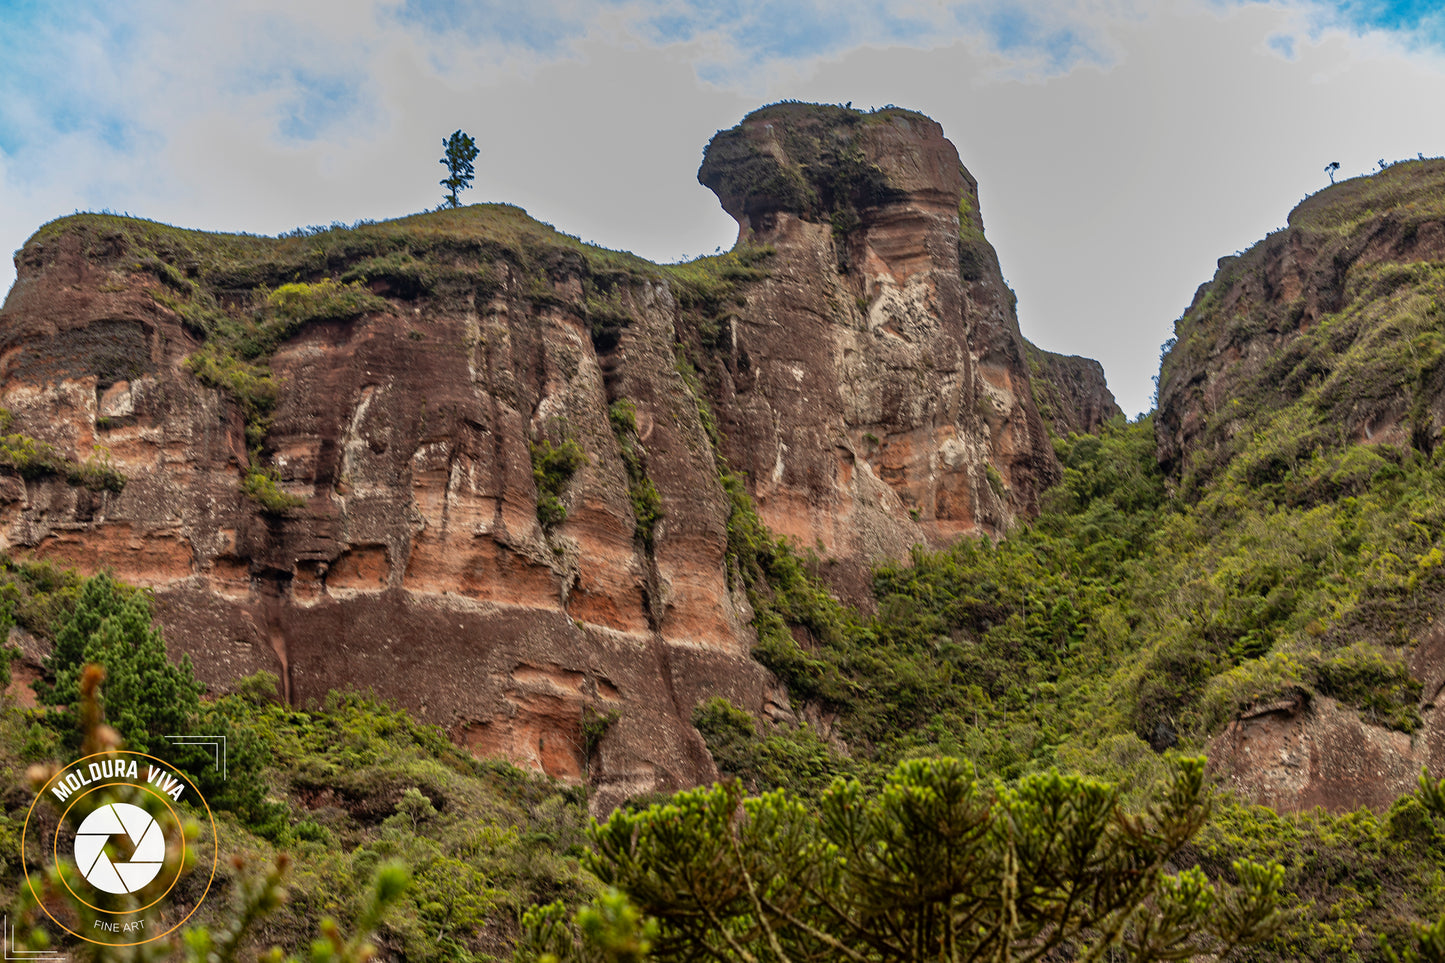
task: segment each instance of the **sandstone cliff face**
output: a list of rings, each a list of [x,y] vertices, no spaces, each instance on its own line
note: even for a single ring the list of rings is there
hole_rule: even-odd
[[[1018,517],[1036,513],[1039,495],[1059,471],[1035,403],[1011,294],[1002,280],[993,249],[983,238],[976,187],[938,124],[916,113],[893,109],[866,114],[840,108],[784,103],[755,112],[710,142],[699,176],[740,224],[739,244],[772,246],[771,277],[746,288],[746,302],[732,314],[726,346],[707,372],[717,392],[732,464],[745,470],[755,487],[760,513],[773,529],[841,558],[901,557],[921,536],[934,544],[973,532],[1001,533]]]
[[[722,189],[723,204],[739,215],[758,268],[728,257],[674,271],[581,244],[505,206],[484,206],[284,239],[211,235],[109,216],[69,217],[43,228],[17,257],[19,279],[0,312],[0,396],[13,432],[52,446],[70,465],[106,466],[126,479],[120,492],[41,469],[0,473],[0,548],[152,587],[167,637],[214,687],[263,668],[278,673],[293,703],[352,685],[398,701],[477,751],[596,786],[595,805],[710,779],[717,773],[689,718],[698,701],[719,694],[759,716],[789,718],[788,696],[751,657],[751,608],[726,550],[730,504],[707,421],[715,417],[728,464],[744,473],[769,525],[833,557],[856,590],[871,560],[972,531],[998,532],[1033,508],[1057,468],[1034,405],[1010,297],[980,229],[974,185],[935,123],[897,110],[821,126],[853,133],[846,149],[878,192],[850,195],[841,226]],[[737,143],[791,165],[780,124],[814,138],[817,116],[793,109],[755,115],[713,143],[703,174],[720,169],[719,145]],[[553,478],[542,454],[574,446],[586,458]],[[301,318],[286,305],[322,305]]]
[[[1027,354],[1036,402],[1043,419],[1053,434],[1065,436],[1071,433],[1093,433],[1114,418],[1123,414],[1107,385],[1102,365],[1096,360],[1075,356],[1067,356],[1047,351],[1026,343]]]
[[[304,324],[268,358],[278,397],[261,452],[248,455],[245,419],[228,393],[201,385],[184,362],[201,344],[179,311],[206,293],[231,317],[255,309],[254,277],[282,274],[329,243],[337,274],[357,259],[344,248],[367,234],[283,242],[237,239],[218,255],[208,237],[106,218],[57,223],[26,247],[0,329],[0,374],[12,428],[82,460],[98,449],[127,479],[123,492],[94,492],[54,476],[6,479],[2,541],[11,552],[93,570],[108,565],[124,579],[154,588],[169,641],[192,654],[201,676],[218,687],[259,668],[278,672],[292,701],[320,698],[330,687],[365,686],[406,705],[475,749],[565,778],[593,778],[603,807],[628,794],[695,783],[713,775],[712,763],[689,721],[693,704],[717,692],[758,713],[787,698],[749,657],[748,604],[724,563],[728,510],[695,400],[676,373],[672,333],[676,308],[666,284],[639,276],[614,279],[612,296],[632,321],[607,353],[594,349],[581,295],[587,264],[558,247],[554,264],[524,272],[519,250],[490,256],[477,239],[517,225],[545,234],[515,209],[422,218],[454,269],[428,292],[386,300],[380,311]],[[609,403],[625,396],[636,405],[636,429],[664,516],[650,545],[639,538],[618,433],[609,420]],[[531,444],[547,438],[578,443],[588,459],[565,486],[566,519],[549,531],[539,523]],[[276,471],[280,489],[304,502],[298,509],[270,512],[241,492],[244,467],[258,461]],[[619,716],[595,747],[583,723]],[[377,269],[376,290],[400,286]]]

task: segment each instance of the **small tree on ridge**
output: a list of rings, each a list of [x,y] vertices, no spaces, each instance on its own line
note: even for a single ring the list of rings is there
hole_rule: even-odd
[[[438,183],[449,191],[443,202],[453,208],[459,207],[458,191],[470,187],[474,177],[474,168],[473,163],[479,152],[473,138],[458,129],[447,139],[443,141],[445,154],[438,162],[447,167],[450,175]]]

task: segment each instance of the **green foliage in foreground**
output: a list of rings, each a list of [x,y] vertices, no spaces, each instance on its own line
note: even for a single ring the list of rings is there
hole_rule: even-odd
[[[585,793],[498,763],[476,761],[452,745],[440,731],[415,723],[401,711],[359,695],[334,694],[322,705],[303,710],[278,705],[274,677],[256,676],[219,699],[204,701],[186,662],[171,663],[150,617],[147,595],[102,575],[86,581],[48,566],[7,564],[0,568],[0,618],[55,642],[44,698],[63,709],[27,711],[0,699],[0,772],[22,774],[30,763],[61,763],[77,754],[76,704],[82,699],[80,660],[95,659],[109,679],[93,699],[118,737],[183,769],[196,780],[217,816],[222,851],[250,867],[271,866],[286,853],[292,866],[284,884],[288,899],[269,908],[264,927],[245,938],[299,951],[316,935],[316,921],[330,917],[346,932],[366,931],[369,883],[381,865],[399,861],[414,878],[395,913],[379,928],[376,939],[390,954],[412,960],[468,959],[509,953],[521,911],[529,905],[561,898],[575,904],[596,891],[596,882],[578,866],[586,817]],[[14,785],[0,795],[0,905],[19,894],[19,829],[30,799]],[[227,905],[263,883],[252,872],[222,864],[215,888],[195,919],[218,933],[230,926]],[[223,778],[206,751],[175,746],[158,737],[167,733],[226,735],[230,778]]]
[[[160,631],[152,624],[149,602],[144,592],[118,584],[110,574],[104,573],[85,581],[73,611],[59,624],[52,652],[44,666],[53,684],[41,686],[38,695],[42,702],[60,709],[53,717],[68,749],[75,750],[80,746],[81,729],[78,717],[81,675],[86,665],[99,665],[105,672],[106,683],[101,705],[108,723],[123,734],[132,749],[150,754],[166,750],[165,734],[187,734],[193,719],[199,714],[201,685],[196,681],[188,655],[177,664],[170,663]]]
[[[244,858],[233,854],[229,864],[239,874],[226,908],[206,914],[206,921],[194,923],[168,937],[124,947],[89,942],[76,948],[98,963],[182,958],[187,963],[224,963],[256,955],[246,947],[259,925],[286,903],[287,894],[281,883],[290,860],[279,856],[270,872],[249,873]],[[26,882],[17,884],[14,923],[5,932],[7,956],[15,948],[16,934],[25,934],[26,956],[54,952],[49,928],[42,922],[57,914],[74,930],[85,933],[96,920],[95,908],[74,893],[61,874],[61,863],[46,859],[43,852],[30,851]],[[299,958],[275,946],[259,958],[276,963],[365,963],[377,954],[370,940],[387,913],[412,884],[409,870],[395,861],[377,867],[355,920],[356,934],[347,939],[330,916],[320,920],[320,935]],[[74,713],[82,722],[72,736],[83,743],[86,754],[107,752],[120,746],[117,732],[104,724],[99,690],[106,671],[92,663],[81,670]],[[179,887],[171,891],[182,899],[200,899],[194,886],[203,871],[192,856],[184,861]],[[181,833],[189,840],[209,831],[191,804],[180,805]],[[145,803],[143,789],[115,786],[113,802]],[[41,765],[31,776],[32,789],[40,788],[49,770]],[[18,860],[18,852],[0,852],[7,863]],[[15,842],[8,832],[0,838],[9,850]],[[122,897],[133,907],[144,897]]]
[[[1283,473],[1278,489],[1252,487],[1245,476],[1227,472],[1196,502],[1172,492],[1155,461],[1152,422],[1146,420],[1056,442],[1065,478],[1047,494],[1045,512],[1002,542],[966,541],[942,552],[915,552],[907,565],[883,566],[874,577],[876,613],[868,617],[835,602],[815,575],[825,563],[769,536],[737,483],[730,542],[754,602],[760,659],[786,680],[800,710],[811,701],[814,717],[832,719],[831,732],[764,724],[720,700],[700,705],[693,716],[721,769],[756,791],[779,787],[810,797],[840,773],[876,786],[901,759],[942,754],[968,759],[984,774],[1011,780],[1057,768],[1110,780],[1135,805],[1164,768],[1163,747],[1197,752],[1243,709],[1277,700],[1334,698],[1371,721],[1406,731],[1419,727],[1419,687],[1404,659],[1445,595],[1445,467],[1440,446],[1432,455],[1380,445],[1314,453]],[[1213,874],[1227,876],[1233,859],[1279,862],[1285,869],[1285,903],[1300,911],[1294,922],[1250,957],[1261,960],[1334,959],[1382,960],[1380,933],[1400,946],[1410,927],[1445,910],[1444,854],[1399,836],[1397,814],[1280,815],[1224,799],[1215,823],[1189,851]],[[1316,492],[1309,499],[1282,499],[1281,491]]]
[[[361,696],[338,694],[308,711],[285,708],[266,699],[272,680],[259,679],[239,693],[206,705],[206,712],[264,751],[267,805],[281,809],[279,828],[273,809],[254,816],[234,808],[221,808],[218,789],[205,790],[217,817],[223,859],[213,890],[194,918],[219,940],[244,905],[265,917],[241,936],[242,960],[261,947],[275,945],[308,959],[353,958],[316,956],[317,922],[332,918],[337,928],[323,928],[317,945],[334,943],[331,934],[370,931],[371,879],[388,863],[403,866],[412,881],[370,939],[389,957],[414,961],[487,959],[509,954],[525,907],[560,899],[574,906],[597,891],[597,883],[579,867],[586,813],[584,793],[496,762],[477,762],[457,749],[437,730],[416,724],[403,713]],[[29,801],[25,793],[9,792],[0,811],[0,904],[10,904],[20,893],[18,834]],[[23,773],[35,717],[9,704],[0,711],[0,770]],[[41,758],[59,762],[71,757],[52,740]],[[263,884],[284,890],[284,901],[274,892],[256,905],[256,892]],[[269,871],[283,855],[289,870],[265,884]]]
[[[1275,910],[1281,869],[1237,861],[1231,869],[1237,885],[1217,887],[1197,868],[1171,874],[1167,867],[1207,819],[1202,759],[1180,761],[1171,783],[1142,814],[1125,814],[1116,791],[1104,783],[1051,773],[1029,777],[1013,787],[980,785],[968,763],[938,758],[902,763],[874,795],[855,781],[837,781],[811,804],[781,791],[743,800],[736,782],[684,793],[642,812],[619,812],[592,830],[588,867],[657,924],[644,935],[656,960],[804,961],[809,960],[1041,960],[1062,952],[1077,958],[1176,959],[1204,951],[1221,960],[1277,931],[1284,920]],[[528,914],[518,960],[576,959],[589,943],[560,925],[564,910],[558,904]],[[610,898],[594,904],[593,914],[606,914]]]

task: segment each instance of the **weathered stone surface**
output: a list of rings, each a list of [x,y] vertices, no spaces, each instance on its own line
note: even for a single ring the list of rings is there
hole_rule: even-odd
[[[1249,800],[1283,812],[1296,812],[1318,806],[1337,813],[1365,806],[1383,810],[1401,796],[1413,790],[1427,754],[1423,742],[1413,742],[1409,735],[1365,722],[1355,710],[1342,706],[1326,696],[1308,700],[1300,699],[1259,707],[1244,715],[1213,740],[1207,750],[1211,768],[1232,789]]]
[[[768,126],[796,124],[803,137],[852,131],[848,156],[873,186],[845,199],[857,223],[819,221],[816,210],[719,192],[750,242],[774,245],[766,279],[738,283],[726,331],[706,345],[663,269],[617,255],[595,256],[508,207],[482,206],[313,239],[222,238],[116,218],[72,218],[47,227],[17,256],[19,279],[0,313],[0,402],[13,413],[13,427],[83,461],[99,450],[128,480],[122,492],[93,492],[56,477],[0,477],[0,548],[151,586],[170,645],[191,653],[202,679],[219,689],[256,670],[276,671],[293,703],[349,686],[372,688],[481,752],[596,786],[599,809],[630,794],[697,783],[717,774],[689,718],[698,701],[721,694],[760,717],[792,719],[786,694],[751,657],[751,608],[727,558],[728,498],[693,388],[679,370],[679,351],[697,358],[730,464],[744,472],[768,524],[833,558],[838,586],[860,598],[873,560],[973,532],[999,533],[1034,508],[1057,468],[1034,403],[1012,303],[978,219],[976,188],[937,124],[910,112],[834,115],[772,108],[713,141],[704,175],[728,142],[773,151]],[[181,300],[202,296],[238,319],[264,304],[267,285],[362,276],[385,307],[301,324],[268,358],[278,397],[259,455],[248,455],[245,419],[234,398],[199,382],[185,362],[203,343]],[[531,445],[577,442],[587,460],[561,491],[567,518],[550,530],[539,524]],[[635,405],[635,437],[662,510],[650,540],[639,533],[621,435],[608,408],[623,398]],[[269,513],[240,489],[253,456],[303,508]],[[581,733],[584,717],[618,715],[595,747]]]
[[[421,297],[349,320],[309,323],[283,343],[270,362],[280,395],[261,458],[305,507],[276,516],[240,492],[246,453],[242,418],[230,398],[197,382],[183,362],[200,344],[175,313],[160,305],[157,279],[84,246],[79,231],[21,256],[22,278],[0,314],[0,377],[14,429],[50,443],[79,461],[101,445],[128,480],[122,493],[95,493],[55,477],[5,479],[18,490],[0,508],[0,543],[17,557],[51,558],[88,572],[109,566],[123,579],[156,589],[158,616],[172,645],[191,653],[201,677],[216,688],[262,668],[279,673],[288,699],[302,703],[336,687],[365,687],[400,702],[468,744],[564,778],[591,778],[603,807],[632,792],[686,786],[716,775],[689,718],[695,703],[718,691],[759,713],[777,696],[770,675],[748,657],[750,608],[729,580],[724,557],[728,508],[695,403],[676,371],[672,352],[675,306],[665,284],[638,283],[619,292],[634,320],[612,352],[626,358],[622,374],[608,385],[569,278],[557,278],[557,303],[540,304],[516,277],[485,298]],[[665,515],[650,549],[639,542],[608,405],[621,396],[634,401]],[[549,533],[540,526],[529,443],[541,437],[574,438],[588,457],[566,488],[567,519]],[[624,710],[590,755],[580,736],[584,712],[607,713]]]
[[[963,534],[1004,532],[1015,518],[1037,512],[1039,493],[1057,477],[1058,466],[1033,400],[1023,338],[993,250],[983,236],[976,185],[938,124],[914,112],[890,109],[869,114],[827,106],[783,104],[756,111],[710,142],[699,176],[740,224],[740,243],[774,247],[770,277],[748,287],[712,371],[732,465],[745,471],[755,487],[760,512],[768,525],[829,556],[851,560],[903,555],[919,538],[938,544]]]
[[[1102,365],[1096,360],[1075,356],[1067,356],[1047,351],[1026,343],[1027,354],[1035,397],[1042,417],[1053,433],[1062,436],[1095,432],[1113,418],[1123,414],[1107,385]]]

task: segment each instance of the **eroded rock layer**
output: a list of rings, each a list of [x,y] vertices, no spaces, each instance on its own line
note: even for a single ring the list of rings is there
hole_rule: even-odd
[[[761,716],[788,718],[788,697],[751,657],[751,609],[728,552],[729,498],[718,477],[725,466],[744,475],[768,524],[838,562],[840,587],[857,589],[872,560],[975,531],[999,532],[1034,506],[1057,467],[1034,406],[1011,300],[978,221],[976,188],[935,123],[901,110],[870,115],[793,105],[757,113],[713,142],[701,178],[729,180],[728,144],[785,179],[810,160],[788,147],[799,139],[839,154],[864,188],[791,206],[723,185],[718,194],[743,225],[744,253],[672,270],[577,243],[507,206],[488,205],[282,239],[202,234],[129,219],[84,214],[45,226],[16,257],[19,277],[0,314],[0,376],[8,429],[46,455],[0,476],[0,548],[152,587],[167,636],[218,689],[255,670],[276,671],[294,703],[346,686],[374,688],[481,753],[596,785],[599,808],[630,794],[696,783],[717,772],[689,718],[698,701],[719,694]]]
[[[771,277],[752,286],[732,317],[725,351],[711,371],[726,416],[729,459],[753,480],[761,513],[770,526],[838,558],[900,557],[921,534],[934,543],[974,532],[1002,533],[1016,517],[1037,512],[1038,496],[1059,471],[1034,401],[1013,299],[983,232],[975,183],[937,123],[913,112],[891,109],[865,114],[843,108],[781,103],[755,112],[710,142],[699,176],[740,224],[739,244],[774,248]]]

